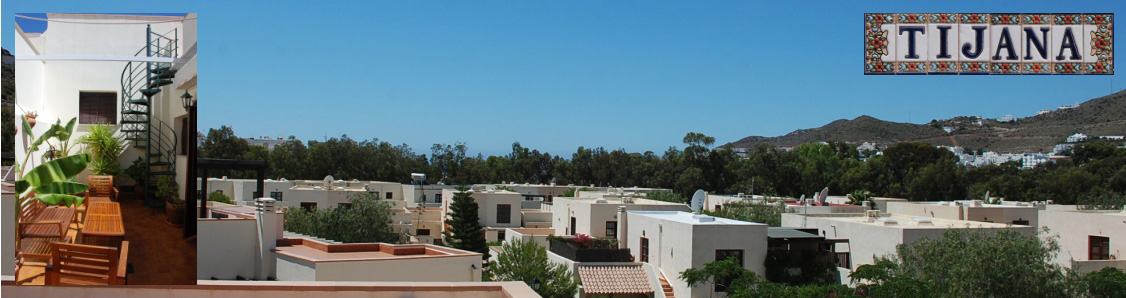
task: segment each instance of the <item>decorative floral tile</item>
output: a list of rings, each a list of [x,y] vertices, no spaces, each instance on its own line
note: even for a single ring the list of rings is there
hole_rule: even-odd
[[[1085,63],[1084,67],[1087,72],[1093,74],[1113,74],[1114,55],[1113,46],[1113,14],[1097,14],[1095,15],[1085,15],[1084,22],[1084,39],[1090,46],[1091,52],[1085,55],[1084,59]]]
[[[894,31],[894,26],[896,18],[895,14],[865,14],[865,73],[870,74],[891,74],[895,72],[895,63],[890,61],[885,62],[883,57],[890,57],[894,54],[895,42],[895,35],[890,31]]]

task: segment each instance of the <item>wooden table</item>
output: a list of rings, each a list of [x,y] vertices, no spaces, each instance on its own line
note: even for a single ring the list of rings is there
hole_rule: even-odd
[[[119,204],[112,202],[102,202],[90,202],[87,207],[86,217],[81,231],[82,235],[81,239],[83,244],[115,247],[119,247],[125,236],[125,232]]]

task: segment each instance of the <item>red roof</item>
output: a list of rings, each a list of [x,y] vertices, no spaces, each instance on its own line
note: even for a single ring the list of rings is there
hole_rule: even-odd
[[[654,292],[647,275],[641,266],[594,266],[580,265],[578,268],[578,274],[583,286],[584,292],[588,294],[648,294]]]

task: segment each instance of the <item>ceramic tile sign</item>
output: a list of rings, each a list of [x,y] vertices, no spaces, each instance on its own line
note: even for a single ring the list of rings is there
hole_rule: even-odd
[[[864,17],[864,74],[935,74],[939,75],[994,74],[1010,75],[1027,74],[1114,74],[1113,13],[1074,14],[1048,13],[1021,14],[976,13],[866,13]]]

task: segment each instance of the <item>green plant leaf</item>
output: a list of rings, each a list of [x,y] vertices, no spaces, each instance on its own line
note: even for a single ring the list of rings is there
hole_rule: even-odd
[[[76,194],[87,190],[90,188],[87,184],[65,181],[58,181],[47,185],[41,186],[35,188],[36,193],[41,194]]]
[[[21,181],[27,181],[31,187],[36,187],[43,186],[58,181],[64,181],[82,172],[87,166],[90,160],[90,154],[83,153],[49,161],[30,170],[25,175]]]
[[[21,194],[27,190],[30,186],[30,183],[24,180],[17,180],[15,184],[15,189],[16,193]]]
[[[26,118],[27,117],[21,117],[22,121],[22,124],[24,133],[28,135],[30,140],[31,139],[35,139],[32,129],[29,123]]]
[[[82,204],[83,199],[85,198],[72,195],[62,194],[40,194],[36,196],[36,199],[45,204],[50,205],[58,205],[64,203],[68,206],[76,206],[76,204]]]

